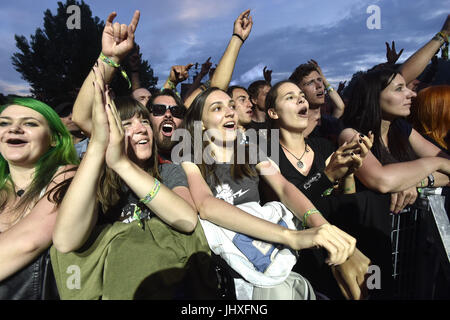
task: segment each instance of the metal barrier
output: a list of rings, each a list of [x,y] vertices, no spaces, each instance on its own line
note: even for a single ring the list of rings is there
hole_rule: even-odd
[[[394,289],[394,298],[399,299],[450,299],[450,222],[444,206],[445,197],[440,194],[440,188],[425,188],[419,195],[415,204],[406,208],[400,214],[391,214],[392,227],[391,232],[392,254]]]

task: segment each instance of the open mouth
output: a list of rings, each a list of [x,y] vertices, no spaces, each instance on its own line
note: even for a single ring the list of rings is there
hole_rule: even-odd
[[[20,139],[15,138],[11,138],[6,141],[6,142],[8,145],[17,146],[21,146],[27,143],[27,141]]]
[[[175,126],[172,122],[163,122],[161,126],[161,131],[164,136],[166,136],[171,137],[173,133]]]
[[[136,144],[140,145],[144,145],[149,143],[149,140],[147,139],[141,139],[143,140],[139,140]]]
[[[226,123],[225,122],[224,127],[227,129],[235,129],[235,122],[233,121],[231,121]]]
[[[315,95],[319,98],[322,98],[324,96],[324,92],[322,91],[319,92]]]
[[[300,109],[298,113],[298,115],[300,115],[302,117],[308,117],[308,109],[306,106],[301,108]]]

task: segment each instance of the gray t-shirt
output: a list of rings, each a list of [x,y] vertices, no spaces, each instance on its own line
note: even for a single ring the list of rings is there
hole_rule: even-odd
[[[155,215],[146,205],[141,202],[131,189],[124,185],[122,195],[118,203],[111,210],[111,214],[115,216],[108,216],[106,221],[114,222],[115,221],[121,221],[127,223],[131,222],[136,219],[135,214],[138,210],[142,219],[149,219]],[[172,189],[178,186],[183,186],[188,187],[187,178],[181,165],[164,163],[159,166],[160,175],[161,177],[161,183],[170,189]],[[102,214],[102,218],[100,224],[104,222]]]
[[[207,178],[206,181],[215,197],[223,200],[233,205],[238,205],[243,203],[255,201],[259,203],[260,199],[258,188],[259,178],[257,175],[253,177],[244,176],[244,177],[237,180],[233,180],[231,173],[231,164],[216,164],[214,171],[219,180],[218,184],[211,173]]]

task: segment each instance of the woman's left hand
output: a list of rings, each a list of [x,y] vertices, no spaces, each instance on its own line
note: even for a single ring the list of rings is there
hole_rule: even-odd
[[[109,135],[109,143],[106,152],[106,162],[109,168],[113,168],[126,158],[125,149],[126,151],[126,139],[124,131],[121,120],[116,108],[114,101],[107,95],[106,111],[110,130]]]

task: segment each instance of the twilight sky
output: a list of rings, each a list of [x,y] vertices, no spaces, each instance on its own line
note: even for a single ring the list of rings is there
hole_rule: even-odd
[[[111,11],[119,13],[115,21],[128,24],[135,9],[141,10],[141,18],[136,34],[136,41],[140,46],[144,59],[148,60],[159,79],[158,85],[162,85],[172,65],[203,62],[210,56],[213,63],[218,63],[232,34],[234,21],[241,12],[250,7],[254,24],[250,35],[240,52],[231,83],[248,86],[252,81],[263,78],[262,70],[265,65],[272,70],[272,83],[287,78],[296,67],[312,58],[318,62],[329,81],[336,87],[339,81],[349,80],[355,71],[366,70],[375,64],[385,61],[385,42],[395,40],[397,50],[405,49],[398,62],[402,62],[434,36],[440,29],[450,11],[450,0],[324,0],[318,1],[302,0],[148,0],[86,0],[94,14],[104,21]],[[0,94],[29,94],[29,86],[14,69],[11,62],[11,55],[17,51],[13,34],[24,35],[29,39],[36,29],[43,26],[43,14],[46,9],[56,12],[57,0],[15,0],[0,2]],[[367,21],[374,11],[366,12],[370,5],[379,6],[381,29],[371,29],[367,28]],[[196,71],[191,69],[191,77]]]

